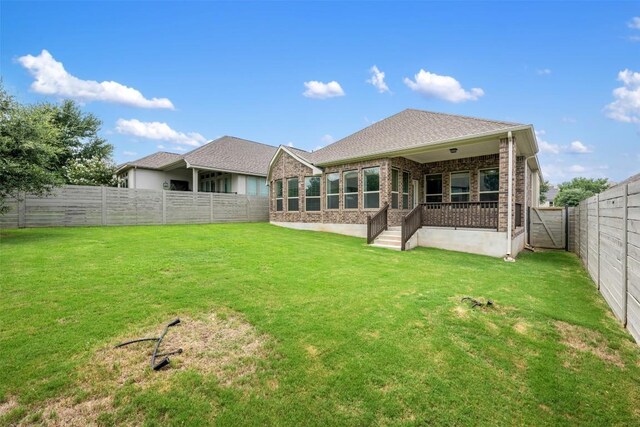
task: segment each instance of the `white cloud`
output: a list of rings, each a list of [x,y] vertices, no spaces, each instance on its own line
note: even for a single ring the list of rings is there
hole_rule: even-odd
[[[163,150],[167,148],[163,145],[161,144],[160,144],[156,146],[158,147],[156,148]]]
[[[319,81],[309,81],[303,83],[306,89],[303,93],[303,96],[310,98],[321,99],[325,99],[329,98],[334,97],[344,96],[345,94],[342,88],[338,82],[332,81],[328,83],[324,83]]]
[[[378,93],[390,92],[389,88],[384,80],[385,76],[384,72],[380,71],[376,65],[374,65],[370,68],[371,78],[365,81],[371,84],[378,89]]]
[[[82,80],[68,73],[61,62],[56,61],[46,49],[37,56],[28,55],[18,58],[18,62],[29,71],[35,80],[30,88],[37,93],[71,98],[86,102],[93,101],[101,101],[110,102],[143,108],[155,108],[174,109],[172,102],[166,98],[157,98],[147,99],[137,90],[113,81],[106,81],[100,82],[89,80]]]
[[[182,146],[173,146],[172,149],[178,152],[183,152],[187,151],[187,148],[186,148]]]
[[[130,157],[138,155],[137,154],[137,152],[127,151],[123,151],[123,155],[126,156]]]
[[[290,142],[286,145],[289,147],[294,147],[294,146],[293,142]]]
[[[326,145],[331,144],[336,141],[335,140],[331,135],[327,134],[326,134],[321,137],[321,141]]]
[[[165,123],[159,122],[142,122],[136,119],[127,120],[123,119],[118,119],[116,123],[116,131],[122,134],[126,134],[153,140],[160,140],[182,145],[186,145],[195,147],[199,146],[207,140],[201,134],[193,132],[189,133],[183,133],[174,130]]]
[[[624,85],[613,90],[614,101],[605,107],[607,117],[617,121],[631,123],[640,123],[640,73],[626,69],[618,73],[618,79]]]
[[[545,69],[540,69],[536,70],[536,73],[539,75],[550,75],[552,73],[550,69],[548,68],[543,68]]]
[[[408,87],[414,91],[418,92],[427,97],[437,98],[456,103],[472,100],[477,100],[484,95],[484,91],[480,88],[473,88],[469,91],[463,89],[460,83],[454,77],[440,75],[426,71],[422,69],[414,76],[415,81],[405,77],[404,82]]]
[[[574,173],[582,173],[586,171],[587,169],[583,166],[576,164],[575,165],[571,165],[568,169],[569,172]]]
[[[568,148],[569,153],[582,154],[591,153],[592,151],[591,149],[586,146],[580,141],[575,140],[577,141],[572,141]]]
[[[640,17],[635,17],[631,19],[632,20],[628,23],[628,27],[632,29],[639,29],[640,31]]]
[[[565,123],[570,123],[572,124],[577,122],[578,121],[574,118],[570,117],[564,117],[560,120]]]
[[[552,144],[543,139],[546,133],[543,129],[539,131],[535,131],[536,137],[538,141],[538,145],[541,152],[543,153],[560,154],[560,146],[556,144]]]

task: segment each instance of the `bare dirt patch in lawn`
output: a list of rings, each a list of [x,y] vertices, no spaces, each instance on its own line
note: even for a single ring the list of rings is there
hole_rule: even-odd
[[[618,351],[614,350],[609,347],[607,339],[599,332],[583,327],[556,320],[555,325],[562,337],[562,343],[575,350],[590,353],[604,361],[615,365],[620,368],[624,368],[624,363]]]
[[[18,402],[16,398],[12,396],[10,396],[5,401],[0,403],[0,417],[2,417],[10,412],[14,409],[18,407]]]
[[[181,348],[183,353],[169,356],[171,363],[159,371],[152,371],[150,360],[156,341],[141,342],[114,349],[113,344],[137,337],[156,337],[161,333],[164,325],[140,330],[122,337],[95,351],[90,363],[80,369],[78,378],[82,396],[67,396],[47,401],[41,407],[31,408],[31,413],[42,413],[38,423],[51,426],[81,425],[94,426],[101,413],[114,410],[112,393],[127,383],[143,388],[153,387],[162,391],[169,390],[173,383],[173,377],[181,371],[192,370],[205,375],[214,375],[221,385],[242,388],[251,386],[260,362],[267,359],[269,337],[259,334],[253,326],[234,313],[208,313],[200,317],[180,316],[181,323],[169,329],[160,347],[159,353],[169,352]],[[21,425],[28,425],[32,423],[28,417],[21,421]]]

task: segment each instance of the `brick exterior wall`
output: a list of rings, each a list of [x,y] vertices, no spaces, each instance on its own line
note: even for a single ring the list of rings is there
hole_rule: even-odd
[[[499,167],[500,173],[498,231],[506,231],[507,219],[508,143],[506,139],[500,139],[499,153],[469,158],[458,159],[421,164],[405,158],[384,158],[362,162],[326,167],[321,177],[321,210],[317,212],[305,212],[305,191],[304,178],[312,175],[312,170],[285,152],[281,153],[272,168],[270,186],[271,199],[270,206],[270,220],[280,222],[312,222],[346,224],[366,224],[367,216],[375,213],[378,209],[363,209],[363,169],[370,167],[380,167],[380,208],[386,203],[391,204],[392,168],[399,169],[399,209],[389,209],[388,221],[390,226],[400,225],[402,217],[407,214],[413,205],[413,180],[418,179],[419,202],[424,202],[424,175],[441,173],[443,181],[443,202],[450,202],[450,172],[470,171],[470,202],[479,201],[479,170]],[[358,209],[344,209],[344,187],[343,172],[358,170]],[[514,152],[513,178],[515,201],[524,205],[524,184],[525,160],[523,156],[517,157]],[[339,209],[326,210],[326,175],[335,172],[340,173],[339,198]],[[299,211],[287,212],[287,178],[298,177],[299,197]],[[402,171],[409,172],[409,210],[402,209],[402,196],[403,190]],[[278,178],[283,180],[283,211],[276,211],[275,182]],[[515,226],[515,207],[512,212]],[[522,222],[524,226],[524,206]]]

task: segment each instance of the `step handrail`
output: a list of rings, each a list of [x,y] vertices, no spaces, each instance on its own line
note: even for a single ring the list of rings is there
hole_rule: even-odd
[[[423,220],[422,215],[423,210],[421,204],[419,204],[411,210],[408,214],[402,217],[401,228],[401,250],[405,252],[406,244],[409,240],[422,225]]]
[[[385,202],[385,205],[377,212],[372,216],[367,214],[367,243],[370,244],[384,231],[388,229],[388,218],[387,211],[388,213],[389,204]]]

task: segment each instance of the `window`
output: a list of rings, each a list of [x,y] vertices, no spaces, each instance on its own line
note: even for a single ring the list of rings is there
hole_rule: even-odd
[[[298,178],[291,178],[287,180],[288,199],[287,197],[288,204],[287,207],[287,211],[299,211],[298,196],[299,191],[298,186]]]
[[[226,193],[230,193],[231,191],[231,177],[225,177],[224,182],[224,192]]]
[[[266,184],[266,179],[261,177],[247,176],[246,181],[246,194],[249,195],[254,196],[258,195],[263,196],[268,196],[268,190]]]
[[[199,192],[215,192],[215,173],[207,173],[199,175]]]
[[[479,201],[499,201],[499,170],[496,168],[493,169],[487,169],[479,171]]]
[[[451,202],[468,202],[470,194],[469,193],[470,188],[469,179],[469,172],[456,172],[451,174]]]
[[[442,178],[442,174],[433,174],[425,176],[425,187],[426,197],[425,199],[427,203],[442,203],[442,191],[443,185]]]
[[[326,209],[339,209],[339,173],[332,173],[327,175],[326,179],[327,181],[326,188],[327,196],[327,200]]]
[[[280,180],[275,181],[276,204],[276,211],[283,211],[283,182],[284,181]]]
[[[363,204],[365,209],[375,209],[379,208],[379,177],[380,167],[375,167],[373,168],[368,168],[363,170],[363,182],[364,186],[363,191],[363,196],[364,202]]]
[[[343,187],[344,199],[344,209],[358,209],[358,171],[346,171],[343,175],[343,181],[344,189]]]
[[[305,211],[320,211],[320,184],[321,178],[316,176],[317,177],[305,177]]]
[[[403,197],[403,209],[409,209],[409,188],[410,174],[407,172],[403,172],[403,185],[402,189]]]
[[[397,209],[399,205],[399,170],[397,169],[392,169],[392,195],[391,206],[393,209]]]

